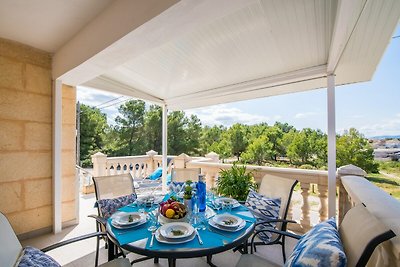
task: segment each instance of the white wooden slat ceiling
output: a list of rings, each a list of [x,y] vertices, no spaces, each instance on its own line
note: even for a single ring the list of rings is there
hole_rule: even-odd
[[[256,1],[246,7],[179,37],[157,48],[147,52],[106,74],[104,76],[152,94],[153,89],[157,87],[157,94],[161,99],[166,99],[197,92],[203,89],[209,89],[292,71],[314,66],[326,64],[334,20],[336,7],[334,1],[282,1]]]
[[[156,45],[152,42],[151,48],[130,58],[128,53],[125,62],[87,83],[86,85],[112,91],[128,92],[124,94],[160,103],[166,103],[171,109],[182,109],[301,91],[325,87],[332,42],[339,11],[338,5],[348,3],[337,0],[251,0],[217,0],[218,7],[235,3],[235,8],[221,8],[220,12],[207,15],[207,8],[212,9],[216,2],[204,0],[200,11],[187,10],[189,19],[197,20],[193,27],[187,27],[171,38],[167,38]],[[349,5],[353,8],[346,15],[345,27],[341,27],[343,39],[333,45],[339,45],[338,64],[334,64],[337,85],[370,80],[396,26],[400,15],[400,0],[355,0]],[[174,32],[167,23],[170,19],[173,26],[174,16],[165,15],[154,18],[152,26],[157,25],[157,18],[164,23],[159,25],[166,32]],[[181,8],[180,13],[190,1],[181,1],[164,13],[173,14],[174,8]]]

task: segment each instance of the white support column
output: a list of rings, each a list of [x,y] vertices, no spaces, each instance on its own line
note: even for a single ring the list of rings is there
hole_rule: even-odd
[[[53,97],[53,134],[52,139],[53,139],[52,170],[52,182],[53,188],[52,192],[53,216],[53,233],[57,233],[61,232],[62,228],[62,207],[61,203],[62,191],[61,175],[62,177],[61,162],[62,150],[61,146],[62,142],[62,80],[56,80],[54,84]]]
[[[336,217],[336,135],[335,112],[335,78],[332,74],[327,76],[327,109],[328,131],[328,216],[331,217],[333,216]]]
[[[167,116],[168,110],[166,104],[162,105],[162,188],[163,192],[166,192],[167,190],[167,141]]]

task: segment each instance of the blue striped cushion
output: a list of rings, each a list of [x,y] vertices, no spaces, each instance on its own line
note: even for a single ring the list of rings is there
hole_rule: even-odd
[[[261,222],[270,219],[279,219],[279,213],[281,202],[281,198],[269,198],[258,193],[253,190],[250,190],[245,204],[253,214],[257,220],[257,222]],[[263,242],[267,243],[270,241],[272,234],[269,232],[263,232],[257,235]],[[272,222],[256,226],[256,231],[264,230],[268,227],[271,228],[275,228],[276,223]]]
[[[59,264],[51,257],[40,250],[29,246],[28,246],[24,248],[23,253],[18,262],[18,267],[60,267],[60,264]]]
[[[297,267],[344,267],[347,263],[347,259],[341,242],[339,233],[337,230],[335,219],[332,218],[328,220],[320,223],[313,227],[310,231],[303,235],[296,245],[292,253],[284,266]]]
[[[112,199],[102,199],[97,201],[103,217],[107,219],[120,208],[134,202],[137,198],[137,195],[134,193],[132,194]]]

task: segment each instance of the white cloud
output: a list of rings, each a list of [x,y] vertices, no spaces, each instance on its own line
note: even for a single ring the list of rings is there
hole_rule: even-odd
[[[370,124],[365,125],[359,128],[359,130],[367,136],[391,135],[400,135],[400,113],[394,116],[394,117],[386,119],[383,119],[380,123]]]
[[[274,122],[282,116],[276,115],[271,118],[266,116],[265,116],[246,113],[241,110],[237,108],[231,108],[224,105],[215,105],[217,106],[187,110],[185,113],[189,115],[194,114],[199,117],[202,123],[209,126],[218,125],[230,126],[236,123],[240,123],[250,125],[257,124],[262,122],[266,122],[270,124]]]
[[[100,108],[102,112],[107,114],[107,120],[109,124],[115,124],[115,118],[119,115],[118,108],[123,102],[125,100],[130,99],[130,97],[118,95],[118,94],[108,92],[85,87],[77,87],[77,100],[81,103],[91,106],[95,106]]]
[[[311,117],[316,115],[318,113],[312,112],[305,112],[303,113],[297,113],[294,117],[297,119],[302,119]]]

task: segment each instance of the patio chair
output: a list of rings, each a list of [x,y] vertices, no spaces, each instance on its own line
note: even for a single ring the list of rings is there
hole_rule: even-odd
[[[0,212],[0,235],[3,246],[0,250],[0,260],[1,266],[34,266],[38,267],[61,266],[52,258],[44,253],[45,252],[79,241],[94,237],[105,235],[105,233],[97,232],[89,234],[63,241],[40,250],[32,247],[23,248],[6,216]],[[129,260],[120,258],[100,265],[102,267],[126,267],[131,266]]]
[[[125,174],[108,176],[100,176],[92,178],[94,183],[96,199],[96,204],[98,211],[98,215],[88,215],[96,220],[96,230],[104,232],[106,228],[107,219],[121,207],[133,202],[136,200],[136,196],[133,179],[130,173]],[[106,243],[106,248],[108,247],[107,240],[102,236],[97,236],[95,265],[97,266],[98,262],[99,244],[102,238]],[[121,256],[125,257],[125,253],[119,248]]]
[[[187,180],[191,180],[195,183],[198,179],[198,175],[201,174],[201,168],[174,168],[172,169],[171,180],[173,182],[186,182]]]
[[[287,230],[287,223],[296,221],[287,220],[287,215],[289,208],[294,188],[298,182],[297,180],[283,178],[270,175],[265,175],[262,180],[258,193],[251,190],[245,204],[257,219],[255,230],[257,231],[262,230],[268,227],[271,227],[284,232]],[[257,236],[259,240],[253,243],[255,250],[257,245],[271,245],[280,244],[282,247],[282,252],[284,259],[286,259],[285,250],[285,235],[278,233],[262,232]],[[241,250],[241,252],[247,252],[247,247],[245,251]]]
[[[338,230],[337,229],[335,219],[332,218],[315,226],[308,232],[302,236],[270,228],[257,232],[256,235],[265,232],[275,233],[297,239],[299,240],[288,259],[285,266],[345,266],[353,266],[357,267],[366,266],[373,252],[378,245],[396,236],[394,232],[383,224],[373,215],[368,210],[363,204],[359,204],[348,211],[343,220]],[[235,267],[266,267],[281,266],[254,254],[243,254]],[[254,245],[255,235],[251,241],[251,245]]]

